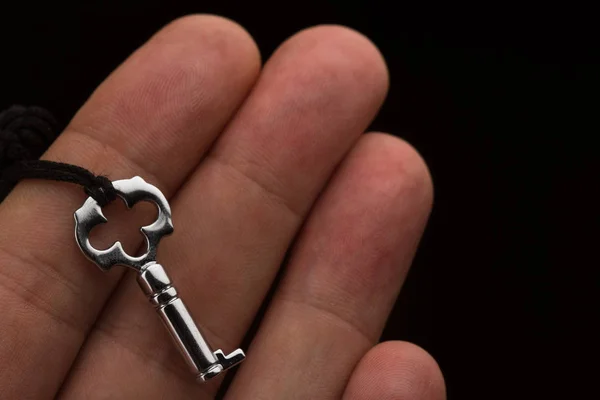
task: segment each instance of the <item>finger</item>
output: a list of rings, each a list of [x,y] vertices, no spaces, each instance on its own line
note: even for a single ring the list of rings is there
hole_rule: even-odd
[[[269,399],[300,398],[339,399],[351,372],[358,361],[377,340],[407,272],[429,212],[432,194],[430,179],[425,164],[415,151],[406,143],[387,135],[371,134],[363,137],[344,162],[315,206],[294,248],[288,268],[249,351],[247,362],[242,365],[227,396],[228,400],[254,398]]]
[[[179,292],[215,349],[233,350],[246,331],[272,282],[286,250],[314,200],[337,164],[369,123],[383,99],[387,86],[386,70],[380,55],[370,42],[355,32],[341,27],[318,27],[299,33],[284,44],[267,63],[254,90],[206,159],[180,192],[173,205],[175,234],[162,248],[159,258],[169,271]],[[175,398],[200,398],[213,395],[219,383],[203,387],[194,382],[163,328],[132,279],[123,281],[122,290],[111,303],[83,352],[70,382],[64,393],[69,398],[83,398],[90,392],[101,398],[110,389],[90,378],[99,375],[120,385],[122,398],[157,398],[166,393]]]
[[[94,94],[46,154],[44,158],[76,164],[117,179],[140,175],[163,190],[168,195],[172,194],[194,167],[241,102],[255,79],[260,65],[255,45],[246,33],[235,24],[216,17],[201,16],[182,19],[165,28],[121,66]],[[64,184],[37,181],[20,184],[0,207],[0,274],[0,302],[4,305],[3,322],[0,326],[0,357],[3,361],[0,371],[0,385],[6,398],[29,399],[52,396],[58,388],[96,317],[120,275],[119,269],[104,276],[80,254],[73,237],[73,211],[84,202],[82,192]]]
[[[352,374],[342,400],[446,400],[446,394],[443,376],[435,360],[425,351],[419,347],[409,343],[396,341],[398,342],[386,342],[378,345],[372,349],[362,358]]]

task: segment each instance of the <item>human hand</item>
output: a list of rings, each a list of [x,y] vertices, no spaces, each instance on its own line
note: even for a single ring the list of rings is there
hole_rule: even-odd
[[[302,32],[286,41],[261,70],[257,48],[247,33],[234,23],[214,16],[191,16],[170,24],[121,65],[95,92],[43,158],[75,164],[118,180],[138,175],[160,188],[171,201],[175,233],[161,242],[158,256],[210,343],[227,351],[238,347],[289,252],[289,260],[246,357],[226,395],[225,399],[385,399],[436,400],[446,398],[443,379],[436,363],[426,352],[409,343],[391,342],[375,345],[397,296],[430,211],[432,188],[427,168],[413,148],[392,136],[373,133],[362,135],[385,98],[388,82],[385,64],[375,47],[361,35],[342,27],[317,27]],[[195,382],[138,286],[120,267],[103,274],[83,257],[73,238],[73,213],[81,204],[85,195],[55,182],[30,181],[19,184],[0,206],[0,304],[4,305],[0,332],[0,399],[161,399],[213,399],[221,380],[201,385]],[[108,221],[115,229],[130,228],[118,238],[132,248],[142,243],[137,230],[145,220],[142,206],[128,212],[109,206]],[[100,231],[97,241],[112,242]]]

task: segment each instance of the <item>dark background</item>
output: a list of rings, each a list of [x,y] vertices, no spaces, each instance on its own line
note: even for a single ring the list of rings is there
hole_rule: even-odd
[[[0,110],[14,103],[47,107],[64,126],[90,93],[123,59],[165,23],[189,12],[208,12],[230,17],[245,26],[257,41],[265,59],[287,36],[316,23],[340,23],[364,32],[381,48],[391,70],[391,89],[387,102],[371,128],[398,134],[413,143],[430,165],[436,190],[434,210],[411,273],[382,338],[406,340],[420,344],[438,360],[446,377],[449,399],[598,398],[595,377],[599,369],[595,350],[599,262],[593,255],[598,245],[598,150],[598,49],[594,13],[571,4],[553,9],[547,5],[469,4],[399,4],[368,1],[319,1],[262,5],[249,2],[148,2],[113,5],[89,3],[44,10],[42,3],[25,3],[23,9],[2,10],[0,66]]]

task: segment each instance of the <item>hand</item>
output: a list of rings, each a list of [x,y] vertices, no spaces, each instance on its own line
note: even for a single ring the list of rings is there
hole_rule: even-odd
[[[171,23],[134,54],[101,85],[43,157],[85,167],[118,180],[138,175],[160,188],[171,201],[175,233],[161,242],[158,256],[212,346],[228,352],[238,347],[289,252],[289,259],[246,357],[227,393],[225,399],[381,399],[436,400],[446,398],[443,379],[435,361],[419,347],[403,342],[376,343],[405,277],[431,207],[432,187],[426,166],[414,149],[399,139],[378,132],[361,135],[380,108],[389,84],[383,57],[367,39],[349,29],[331,26],[308,29],[287,40],[262,69],[256,45],[243,29],[231,22],[214,16],[192,16]],[[0,397],[4,399],[213,399],[220,383],[197,384],[132,276],[118,266],[105,274],[83,257],[73,238],[73,213],[86,197],[68,184],[40,181],[22,182],[0,206],[0,303],[4,307],[0,334]],[[146,217],[138,207],[127,213],[121,205],[107,216],[114,228],[130,227],[119,239],[132,246],[142,243],[137,231]]]

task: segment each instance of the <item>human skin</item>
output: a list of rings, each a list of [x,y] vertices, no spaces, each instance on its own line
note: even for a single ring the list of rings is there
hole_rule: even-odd
[[[285,269],[244,361],[224,398],[228,399],[384,399],[439,400],[445,398],[444,380],[435,360],[421,348],[402,341],[376,343],[403,283],[430,212],[433,189],[427,166],[415,150],[403,140],[384,133],[364,133],[384,100],[388,87],[388,74],[384,60],[374,45],[361,34],[340,26],[316,26],[290,37],[262,67],[258,48],[243,27],[218,16],[193,15],[172,22],[153,37],[102,83],[42,158],[75,164],[118,180],[138,175],[160,188],[171,201],[175,233],[161,242],[158,256],[211,345],[227,352],[238,347],[279,271]],[[73,238],[73,213],[86,197],[63,182],[24,181],[0,205],[0,300],[4,310],[0,329],[0,397],[10,399],[188,399],[213,399],[222,379],[202,385],[195,382],[159,320],[129,273],[118,267],[104,274],[83,257]],[[134,249],[142,243],[137,230],[148,218],[142,206],[127,212],[120,205],[109,205],[106,210],[111,228],[120,232],[119,240]],[[107,228],[96,235],[100,244],[113,241]]]

